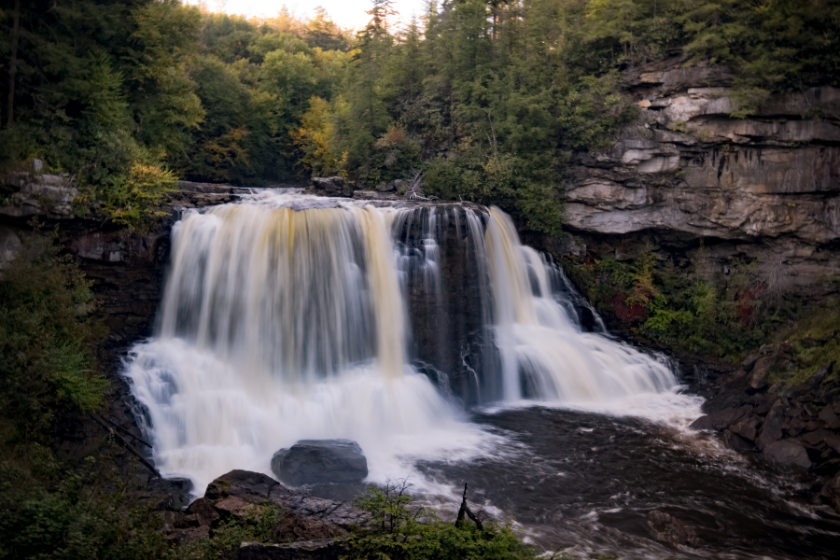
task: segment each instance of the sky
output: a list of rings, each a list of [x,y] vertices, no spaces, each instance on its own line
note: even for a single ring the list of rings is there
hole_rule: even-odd
[[[281,9],[285,5],[291,14],[303,19],[307,19],[314,15],[314,9],[321,5],[340,27],[361,28],[368,22],[369,17],[365,12],[371,8],[371,0],[316,0],[312,1],[298,0],[185,0],[191,4],[203,4],[208,11],[215,12],[222,12],[250,17],[274,17]],[[413,15],[421,16],[425,11],[426,0],[394,0],[393,5],[400,15],[400,19],[407,24]]]

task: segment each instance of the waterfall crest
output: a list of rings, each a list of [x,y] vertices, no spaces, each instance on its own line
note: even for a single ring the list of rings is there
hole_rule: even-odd
[[[404,311],[399,289],[392,244],[384,215],[373,208],[312,209],[266,208],[249,204],[219,206],[201,214],[193,211],[177,224],[173,236],[172,265],[163,301],[158,337],[162,339],[177,337],[194,342],[198,349],[212,349],[217,356],[234,362],[257,375],[280,374],[285,380],[311,383],[351,363],[376,358],[383,372],[394,378],[402,374],[404,360]]]
[[[133,348],[124,366],[155,444],[155,459],[164,474],[192,477],[199,493],[207,482],[230,468],[246,468],[268,472],[272,453],[301,439],[346,438],[358,441],[367,456],[372,481],[406,474],[416,458],[467,457],[491,445],[495,437],[466,421],[458,403],[514,402],[526,399],[560,402],[595,400],[666,390],[677,382],[669,369],[646,354],[580,326],[572,292],[561,270],[531,248],[522,246],[511,221],[501,210],[465,205],[400,207],[265,191],[239,202],[188,213],[173,227],[171,264],[154,338]]]

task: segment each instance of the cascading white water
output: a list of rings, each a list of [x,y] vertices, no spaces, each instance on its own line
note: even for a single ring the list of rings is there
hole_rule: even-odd
[[[485,234],[494,300],[496,339],[502,358],[503,397],[505,401],[516,401],[524,396],[552,401],[572,402],[611,399],[642,393],[653,393],[669,389],[678,383],[668,367],[631,347],[595,333],[585,333],[555,298],[549,276],[550,269],[543,256],[531,248],[520,244],[516,231],[509,217],[496,208],[492,208],[490,220]]]
[[[395,254],[388,228],[390,213],[371,206],[344,205],[328,208],[291,209],[288,205],[302,202],[300,196],[267,194],[244,203],[219,206],[202,213],[191,211],[174,227],[171,268],[162,305],[158,332],[153,340],[133,347],[126,369],[134,394],[145,407],[154,436],[155,458],[164,474],[192,477],[199,493],[213,478],[235,467],[268,472],[272,453],[301,439],[348,438],[359,442],[367,457],[372,480],[405,474],[404,456],[421,456],[479,448],[481,431],[460,420],[460,413],[444,400],[425,376],[412,372],[405,360],[405,310],[399,287]]]
[[[434,292],[435,309],[444,309],[446,296],[440,269],[440,237],[451,222],[473,256],[473,274],[478,275],[480,318],[493,334],[498,350],[495,360],[485,359],[488,371],[471,371],[476,383],[501,388],[497,398],[513,402],[525,397],[551,401],[589,401],[664,390],[677,384],[672,372],[651,357],[598,334],[583,332],[554,294],[550,275],[556,273],[535,250],[522,246],[509,218],[494,207],[487,216],[469,208],[424,209],[418,252],[394,243],[393,234],[409,230],[414,210],[266,191],[237,203],[187,213],[174,227],[171,264],[155,338],[134,347],[125,365],[133,392],[143,406],[155,444],[155,459],[164,474],[192,477],[199,493],[209,481],[233,467],[268,472],[272,453],[301,439],[346,438],[358,441],[367,457],[372,481],[406,474],[414,458],[468,457],[499,440],[462,419],[462,413],[408,365],[405,281],[412,274],[419,275],[421,285]]]

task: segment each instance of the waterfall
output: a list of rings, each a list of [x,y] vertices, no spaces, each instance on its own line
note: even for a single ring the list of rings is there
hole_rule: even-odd
[[[581,328],[570,288],[561,270],[532,249],[521,245],[510,219],[500,210],[459,204],[413,207],[382,205],[269,191],[201,212],[189,210],[173,228],[171,262],[154,338],[132,348],[124,367],[154,443],[154,458],[164,474],[192,477],[199,493],[207,482],[230,469],[243,467],[268,473],[272,453],[301,439],[346,438],[358,441],[368,458],[372,481],[405,474],[417,458],[463,458],[487,448],[495,438],[467,421],[457,400],[468,403],[529,399],[557,402],[589,401],[664,390],[677,384],[670,370],[649,356],[619,342]]]
[[[515,401],[524,397],[553,401],[573,402],[610,399],[642,393],[663,391],[676,385],[676,379],[668,367],[633,348],[596,333],[583,332],[579,323],[569,313],[562,296],[552,285],[551,274],[562,276],[562,272],[549,264],[544,257],[533,249],[520,244],[516,231],[509,217],[496,208],[491,208],[491,219],[486,231],[486,240],[494,301],[496,338],[502,359],[503,401]]]

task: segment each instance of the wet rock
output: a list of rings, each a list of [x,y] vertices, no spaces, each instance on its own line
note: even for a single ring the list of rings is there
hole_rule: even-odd
[[[797,440],[786,439],[777,441],[767,445],[763,452],[766,457],[773,462],[783,467],[807,469],[811,467],[811,462],[804,446]]]
[[[686,524],[682,521],[664,512],[657,510],[652,510],[647,517],[647,524],[656,540],[667,544],[674,547],[687,544],[692,545],[698,544],[699,540],[694,529]]]
[[[702,406],[702,410],[708,414],[731,408],[736,408],[741,406],[750,397],[741,389],[733,389],[731,390],[726,390],[706,401]]]
[[[290,448],[278,451],[271,460],[272,471],[283,482],[296,486],[321,483],[359,483],[368,475],[367,462],[358,444],[349,440],[335,439],[337,440],[301,440]]]
[[[725,430],[723,434],[723,440],[727,447],[738,452],[745,452],[754,449],[753,443],[749,440],[729,430]]]
[[[322,178],[318,177],[312,177],[310,188],[305,192],[324,196],[341,197],[347,197],[352,196],[352,186],[345,182],[344,178],[339,176]]]
[[[840,453],[840,435],[836,434],[837,433],[832,433],[824,438],[825,443],[835,451],[835,452]]]
[[[209,500],[215,501],[231,496],[239,497],[247,501],[257,503],[268,501],[272,489],[279,485],[277,481],[264,474],[241,470],[233,470],[218,478],[208,485],[204,497]]]
[[[812,429],[808,422],[798,417],[787,417],[783,425],[783,432],[789,437],[794,437],[798,436],[803,432]]]
[[[837,474],[825,484],[820,493],[820,499],[825,503],[831,506],[840,514],[840,474]]]
[[[774,442],[780,440],[783,435],[783,431],[782,427],[785,419],[785,406],[777,400],[767,415],[756,440],[759,449],[763,449]]]
[[[728,428],[733,433],[750,442],[755,441],[757,434],[757,429],[760,422],[759,417],[751,415],[735,423]]]
[[[821,429],[806,434],[799,438],[803,443],[809,447],[818,449],[827,446],[826,440],[835,434],[825,429]]]
[[[263,544],[252,542],[243,542],[233,556],[233,560],[338,560],[342,554],[346,554],[346,550],[342,547],[340,543],[330,539],[315,540],[298,542],[289,544]]]
[[[751,388],[757,390],[767,386],[767,379],[774,364],[774,358],[770,357],[762,357],[756,361],[750,375],[748,383]]]
[[[690,427],[699,430],[714,430],[721,431],[743,418],[753,409],[748,406],[743,406],[738,408],[726,408],[695,420]]]
[[[814,467],[814,471],[817,475],[829,477],[832,477],[840,473],[840,458],[833,458],[820,463]]]

